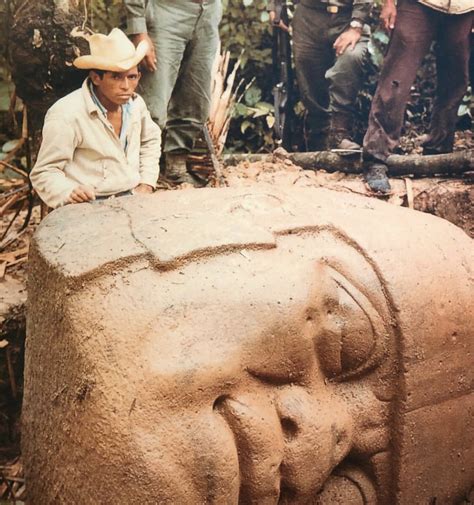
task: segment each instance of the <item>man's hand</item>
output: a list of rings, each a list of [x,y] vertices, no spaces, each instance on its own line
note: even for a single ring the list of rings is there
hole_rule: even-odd
[[[389,32],[394,29],[396,20],[397,14],[396,6],[393,0],[386,0],[382,9],[380,16],[381,21],[384,28],[387,32]]]
[[[359,40],[361,38],[362,30],[357,28],[348,28],[337,38],[333,45],[337,56],[341,56],[349,47],[352,51]]]
[[[149,72],[153,72],[157,70],[157,64],[156,66],[157,60],[154,45],[151,39],[147,33],[141,33],[137,34],[131,35],[131,39],[136,47],[142,40],[147,40],[149,47],[149,49],[144,58],[142,63],[144,64],[145,69],[149,71]]]
[[[66,201],[67,204],[82,203],[95,200],[95,192],[93,188],[89,186],[83,185],[79,185],[72,191]]]
[[[147,184],[142,183],[138,185],[132,190],[133,194],[149,194],[153,193],[153,187]]]
[[[287,32],[289,32],[289,28],[281,19],[278,26],[278,27]],[[273,27],[274,26],[275,12],[276,11],[269,11],[270,21]]]

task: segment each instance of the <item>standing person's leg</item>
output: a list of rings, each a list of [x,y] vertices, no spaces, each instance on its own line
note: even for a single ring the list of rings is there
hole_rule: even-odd
[[[331,126],[330,148],[358,149],[361,147],[353,141],[353,127],[356,101],[358,93],[362,87],[365,73],[365,66],[368,54],[369,34],[363,33],[353,50],[348,49],[336,59],[335,64],[327,71],[326,76],[329,82]],[[331,39],[333,43],[339,35],[347,26],[350,20],[342,18],[343,23],[335,32]]]
[[[172,94],[168,109],[167,131],[164,149],[165,153],[177,151],[188,152],[193,149],[195,139],[200,133],[209,116],[212,70],[213,63],[219,46],[219,34],[218,29],[222,13],[222,6],[220,0],[212,0],[197,4],[188,0],[178,0],[178,2],[187,1],[192,8],[199,8],[199,14],[196,18],[192,38],[186,48],[176,84]]]
[[[139,91],[146,103],[153,120],[164,130],[166,126],[168,105],[174,88],[186,46],[192,34],[192,24],[189,20],[189,15],[181,3],[164,0],[149,0],[147,11],[147,26],[148,32],[155,46],[157,57],[157,70],[153,72],[144,72],[140,84]]]
[[[187,169],[186,161],[189,153],[193,148],[196,137],[202,132],[203,126],[208,119],[210,103],[211,81],[212,77],[211,73],[219,42],[218,26],[222,15],[222,8],[220,0],[211,0],[200,3],[189,0],[174,0],[176,4],[183,5],[188,12],[191,32],[168,107],[168,116],[164,144],[164,151],[168,176],[178,183],[200,184]]]
[[[333,64],[334,56],[327,34],[329,14],[322,10],[313,9],[299,3],[293,19],[293,42],[297,80],[302,100],[307,112],[308,140],[308,149],[318,151],[327,149],[327,136],[329,128],[329,100],[328,83],[325,76],[327,69]]]
[[[364,138],[364,157],[377,163],[373,164],[365,175],[366,180],[372,190],[383,193],[390,192],[390,187],[386,173],[385,161],[392,151],[398,144],[402,128],[407,100],[418,69],[424,56],[429,49],[438,25],[439,13],[426,7],[414,0],[401,0],[397,8],[397,18],[395,27],[393,31],[369,115],[368,128]]]
[[[474,16],[472,12],[462,15],[445,15],[439,30],[436,49],[437,71],[437,92],[433,107],[428,137],[424,145],[424,154],[435,154],[452,152],[458,107],[467,89],[469,78],[470,36]]]

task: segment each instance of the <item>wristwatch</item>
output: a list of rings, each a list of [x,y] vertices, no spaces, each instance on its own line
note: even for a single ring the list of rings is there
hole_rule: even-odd
[[[356,19],[352,19],[349,24],[350,28],[357,29],[362,31],[364,26],[364,24],[360,21]]]

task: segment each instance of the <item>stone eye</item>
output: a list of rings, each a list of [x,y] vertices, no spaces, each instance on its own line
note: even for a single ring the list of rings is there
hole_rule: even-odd
[[[356,301],[355,297],[344,287],[338,284],[336,297],[326,301],[325,308],[320,319],[321,326],[316,341],[316,350],[322,370],[329,379],[344,380],[360,375],[368,369],[375,366],[374,358],[378,353],[378,341],[380,337],[375,330],[374,325],[365,308],[361,306],[360,299]]]

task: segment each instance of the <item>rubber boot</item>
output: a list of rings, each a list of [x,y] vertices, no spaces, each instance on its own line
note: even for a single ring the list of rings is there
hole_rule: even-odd
[[[186,183],[196,187],[200,186],[199,181],[190,174],[187,169],[187,163],[188,153],[165,153],[165,177],[171,182],[177,184],[182,184]]]
[[[332,112],[330,124],[329,145],[330,149],[353,150],[360,150],[362,147],[353,140],[352,124],[353,120],[352,114],[339,112]]]

